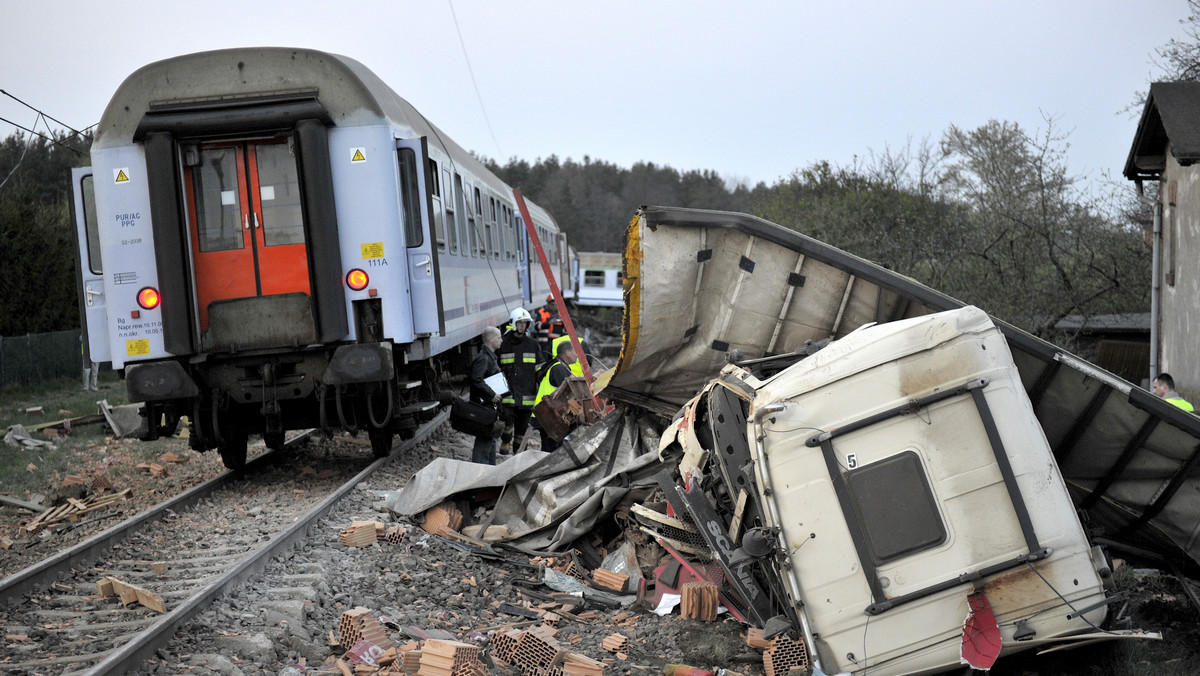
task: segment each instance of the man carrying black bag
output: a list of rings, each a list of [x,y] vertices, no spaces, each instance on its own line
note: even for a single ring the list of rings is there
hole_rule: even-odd
[[[501,394],[492,390],[484,380],[488,377],[501,372],[495,352],[501,343],[501,332],[495,327],[490,326],[485,328],[482,338],[482,348],[472,360],[470,395],[472,402],[493,408],[501,401]],[[472,462],[492,465],[496,464],[498,430],[487,435],[476,436],[472,451]]]

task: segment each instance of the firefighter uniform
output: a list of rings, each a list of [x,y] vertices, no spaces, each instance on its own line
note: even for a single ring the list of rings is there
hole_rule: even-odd
[[[541,352],[536,340],[525,333],[511,330],[504,334],[502,342],[497,354],[501,370],[504,374],[509,386],[509,392],[504,394],[501,402],[505,412],[506,428],[502,436],[502,450],[510,450],[514,438],[519,442],[524,437],[535,402],[538,385],[537,376],[537,367],[541,360]]]

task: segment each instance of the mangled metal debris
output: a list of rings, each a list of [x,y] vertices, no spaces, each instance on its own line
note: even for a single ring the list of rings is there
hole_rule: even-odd
[[[897,274],[762,220],[738,214],[647,207],[631,222],[625,255],[626,309],[622,359],[599,383],[604,396],[675,418],[662,439],[664,460],[678,460],[678,471],[658,475],[673,512],[657,518],[638,515],[644,529],[685,542],[698,533],[721,566],[722,600],[767,634],[800,636],[820,669],[896,673],[947,669],[963,663],[986,669],[999,655],[1049,643],[1119,635],[1099,630],[1112,600],[1104,591],[1108,568],[1104,554],[1092,546],[1075,510],[1086,508],[1090,526],[1124,546],[1148,549],[1170,560],[1198,559],[1200,511],[1195,495],[1200,420],[1053,346]]]
[[[962,659],[984,669],[999,655],[1097,628],[1107,616],[1104,559],[1090,546],[1020,380],[1003,336],[983,312],[971,307],[862,329],[763,381],[732,364],[683,408],[663,437],[663,456],[679,458],[679,479],[659,475],[675,512],[687,514],[707,541],[733,591],[725,599],[769,634],[793,631],[801,635],[822,670],[901,674],[952,667]],[[1001,638],[992,654],[969,641],[989,632]]]
[[[618,365],[600,376],[597,387],[603,396],[671,416],[732,359],[767,375],[804,358],[824,341],[843,337],[868,324],[890,322],[963,307],[963,303],[899,274],[781,226],[743,214],[648,206],[637,213],[627,232],[624,273],[626,298],[624,344]],[[1156,554],[1196,570],[1200,560],[1200,419],[1085,361],[996,318],[992,318],[1007,342],[1034,412],[1077,507],[1087,512],[1089,525],[1103,541]]]

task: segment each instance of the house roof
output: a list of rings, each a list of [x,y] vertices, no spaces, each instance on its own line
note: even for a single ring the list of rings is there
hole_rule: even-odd
[[[1166,150],[1169,144],[1172,156],[1182,165],[1189,165],[1200,160],[1200,82],[1161,82],[1152,83],[1123,174],[1130,180],[1147,179],[1158,179],[1166,165]]]

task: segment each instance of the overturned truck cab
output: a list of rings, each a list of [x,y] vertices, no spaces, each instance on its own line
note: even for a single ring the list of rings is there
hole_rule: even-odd
[[[684,407],[663,439],[661,453],[680,456],[680,483],[666,487],[671,501],[684,509],[709,541],[744,609],[770,632],[793,629],[804,638],[811,657],[825,672],[870,670],[872,674],[932,672],[965,663],[986,669],[1000,655],[1098,628],[1107,615],[1103,556],[1094,556],[1002,334],[984,312],[966,308],[860,329],[763,381],[733,364]],[[770,595],[784,614],[768,620]]]

